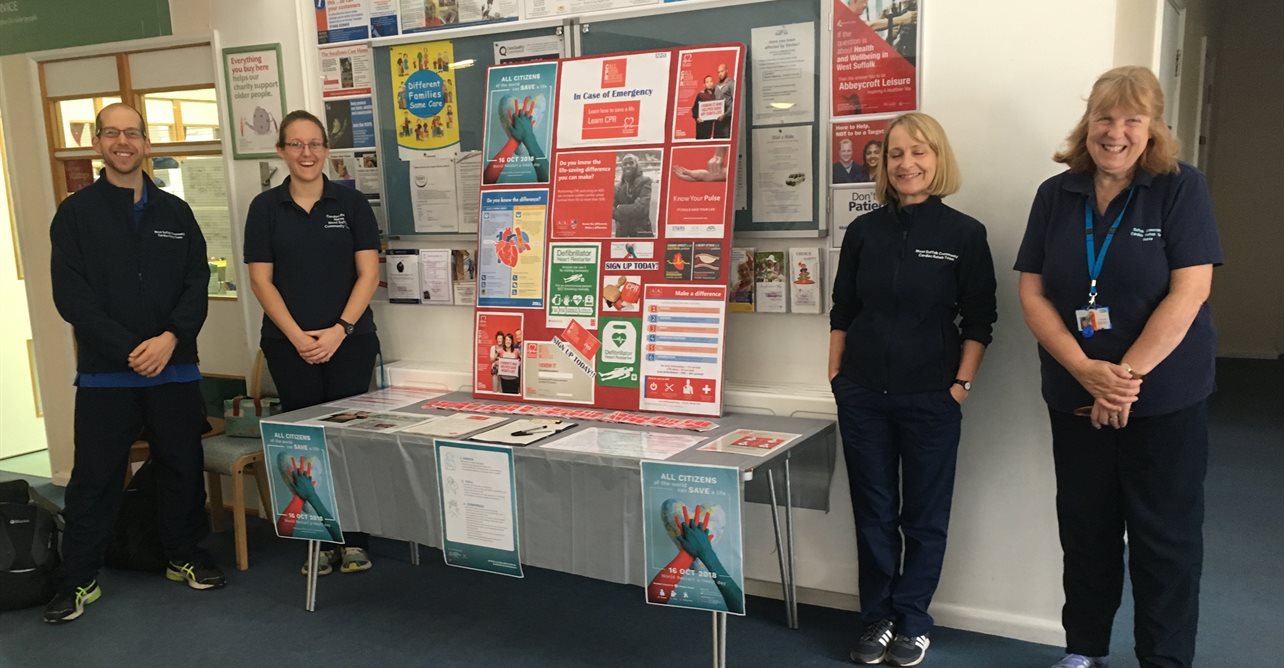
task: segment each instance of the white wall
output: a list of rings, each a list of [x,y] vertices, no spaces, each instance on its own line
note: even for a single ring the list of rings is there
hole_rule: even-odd
[[[1212,50],[1216,59],[1209,171],[1214,204],[1227,264],[1216,271],[1211,303],[1219,335],[1219,355],[1273,359],[1284,352],[1284,220],[1284,174],[1279,157],[1284,154],[1284,130],[1279,122],[1284,105],[1284,44],[1279,39],[1279,28],[1284,25],[1284,4],[1273,2],[1243,3],[1219,3],[1209,18],[1216,40]]]
[[[1158,62],[1162,26],[1163,4],[1165,0],[1118,0],[1115,7],[1114,44],[1114,66],[1137,65],[1149,67],[1157,73],[1159,69]],[[1077,50],[1073,40],[1065,43],[1067,48]],[[1103,24],[1098,23],[1093,26],[1099,31],[1103,28]]]

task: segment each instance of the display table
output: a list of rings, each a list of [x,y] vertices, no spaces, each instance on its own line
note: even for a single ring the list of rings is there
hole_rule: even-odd
[[[576,427],[529,446],[513,448],[521,558],[528,565],[614,582],[645,586],[640,467],[638,458],[586,454],[539,447],[589,427],[635,431],[656,430],[623,424],[580,421]],[[433,437],[404,432],[380,433],[327,426],[325,432],[342,528],[440,548],[442,537]],[[811,452],[810,458],[828,462],[832,474],[835,430],[833,421],[730,413],[716,420],[718,429],[697,434],[708,441],[739,428],[801,434],[796,440],[776,447],[763,457],[698,450],[699,444],[666,459],[671,462],[737,467],[743,480],[757,486],[765,481],[772,511],[789,627],[798,628],[793,571],[791,460]],[[274,416],[273,421],[302,422],[333,413],[340,409],[322,405]],[[778,471],[782,479],[785,515],[783,526],[779,519],[775,479]],[[451,412],[422,407],[420,401],[395,412],[446,415]],[[436,397],[448,401],[472,401],[464,392]],[[689,431],[657,430],[671,433],[696,434]],[[745,536],[751,546],[755,537]]]

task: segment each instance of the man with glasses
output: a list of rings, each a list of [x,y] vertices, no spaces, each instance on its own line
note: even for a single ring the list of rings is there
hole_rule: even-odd
[[[208,273],[205,241],[188,204],[157,187],[141,168],[151,149],[141,114],[128,105],[119,103],[106,106],[97,116],[93,144],[105,163],[95,183],[63,200],[51,224],[53,300],[61,315],[73,327],[77,345],[74,466],[66,494],[61,588],[43,612],[46,623],[71,622],[103,594],[95,578],[112,537],[112,527],[120,502],[130,446],[141,436],[148,441],[157,483],[159,537],[168,563],[166,578],[199,590],[222,587],[225,577],[198,543],[207,533],[201,433],[205,425],[195,340],[206,318]]]

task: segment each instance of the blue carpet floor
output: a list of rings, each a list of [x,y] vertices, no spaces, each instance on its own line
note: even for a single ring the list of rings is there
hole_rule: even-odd
[[[222,590],[200,593],[151,574],[105,571],[100,578],[105,596],[73,624],[55,627],[38,622],[40,609],[0,613],[0,668],[35,666],[383,666],[705,666],[710,662],[710,615],[644,605],[641,590],[528,567],[525,581],[444,567],[439,551],[422,549],[423,565],[411,566],[405,544],[374,539],[375,568],[366,573],[321,578],[317,613],[303,612],[302,544],[275,539],[267,522],[251,521],[251,570],[232,574],[232,584]],[[1284,363],[1223,361],[1220,393],[1212,400],[1212,449],[1208,482],[1207,549],[1198,665],[1206,666],[1276,666],[1284,649],[1284,511]],[[781,602],[752,597],[746,618],[730,618],[728,663],[733,666],[848,666],[847,650],[855,623],[855,613],[805,606],[800,609],[802,630],[786,630]],[[936,630],[926,665],[938,667],[1047,667],[1061,655],[1059,648],[943,628]],[[1117,619],[1113,651],[1116,668],[1134,667],[1129,593]],[[210,545],[223,564],[233,563],[229,533],[213,536]]]

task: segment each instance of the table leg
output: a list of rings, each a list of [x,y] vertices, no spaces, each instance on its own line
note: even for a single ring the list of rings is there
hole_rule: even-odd
[[[782,539],[776,490],[774,479],[774,471],[769,468],[767,472],[771,504],[771,510],[775,542],[779,563],[784,601],[786,606],[787,626],[792,627],[792,619],[789,615],[791,584],[789,580],[791,574],[786,565],[785,545]]]
[[[787,455],[784,461],[785,530],[788,553],[787,563],[789,592],[787,598],[789,629],[799,629],[795,561],[795,543],[794,539],[791,485],[790,461]]]
[[[305,609],[310,612],[315,611],[320,552],[320,541],[314,540],[308,540],[308,571]]]
[[[419,544],[413,541],[409,543],[410,561],[412,565],[419,566],[420,564]]]

